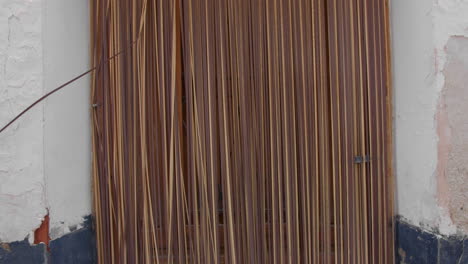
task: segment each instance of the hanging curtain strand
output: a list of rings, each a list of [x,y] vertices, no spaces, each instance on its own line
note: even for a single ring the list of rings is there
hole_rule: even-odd
[[[393,263],[391,159],[389,126],[388,39],[387,1],[341,0],[96,0],[91,2],[92,62],[95,67],[133,42],[127,51],[92,72],[92,102],[100,107],[93,108],[93,153],[94,199],[99,263],[277,263]]]

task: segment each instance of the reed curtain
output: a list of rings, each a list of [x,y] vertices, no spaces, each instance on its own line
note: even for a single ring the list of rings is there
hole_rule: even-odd
[[[92,62],[97,68],[92,77],[94,199],[99,263],[393,263],[392,192],[389,122],[388,37],[387,0],[92,0],[91,4]]]

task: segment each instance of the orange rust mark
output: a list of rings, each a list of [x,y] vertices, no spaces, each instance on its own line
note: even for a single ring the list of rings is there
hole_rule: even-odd
[[[49,234],[49,215],[47,214],[41,224],[39,228],[37,228],[34,232],[34,244],[44,243],[47,247],[48,247],[50,239]]]
[[[5,251],[10,252],[11,252],[11,249],[9,244],[5,243],[0,243],[0,247],[4,249]]]

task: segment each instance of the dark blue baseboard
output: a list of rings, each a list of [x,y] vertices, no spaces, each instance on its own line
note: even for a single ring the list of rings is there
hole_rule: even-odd
[[[48,252],[45,244],[31,245],[27,240],[9,243],[0,244],[0,264],[92,264],[96,263],[96,243],[94,230],[91,216],[87,216],[83,224],[83,228],[76,230],[50,242]]]
[[[50,260],[50,264],[60,263],[61,264],[94,264],[96,259],[96,243],[94,230],[91,216],[87,216],[84,223],[84,227],[67,234],[50,242],[50,251],[49,256]]]
[[[0,264],[39,264],[46,263],[47,259],[46,249],[45,244],[31,245],[26,238],[24,241],[20,241],[9,243],[0,244]]]
[[[0,244],[0,264],[53,264],[57,263],[64,264],[91,264],[96,263],[96,245],[95,234],[91,217],[89,215],[84,223],[84,227],[74,231],[50,242],[49,253],[44,244],[36,245],[30,245],[27,240],[9,243]],[[448,237],[439,235],[435,232],[430,232],[405,222],[401,217],[397,217],[395,222],[396,244],[396,263],[401,264],[468,264],[468,237],[452,236]]]
[[[458,236],[442,236],[434,232],[430,232],[410,224],[398,217],[396,220],[395,228],[396,238],[396,262],[399,264],[468,264],[468,240],[466,237]]]

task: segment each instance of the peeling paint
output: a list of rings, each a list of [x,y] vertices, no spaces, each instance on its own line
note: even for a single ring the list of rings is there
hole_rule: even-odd
[[[50,239],[49,234],[49,215],[47,214],[44,218],[41,224],[34,232],[34,244],[44,243],[47,247],[49,244]]]

